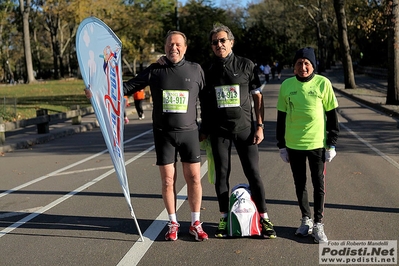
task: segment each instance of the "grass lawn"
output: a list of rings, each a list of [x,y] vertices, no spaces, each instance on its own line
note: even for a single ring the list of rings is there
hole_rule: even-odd
[[[81,107],[90,106],[90,101],[85,97],[83,89],[85,88],[83,80],[79,79],[73,79],[71,80],[60,80],[44,81],[33,84],[0,85],[0,117],[3,117],[4,121],[12,121],[32,118],[36,116],[36,110],[41,109],[48,109],[48,113],[51,114],[68,111],[72,105],[80,105]]]

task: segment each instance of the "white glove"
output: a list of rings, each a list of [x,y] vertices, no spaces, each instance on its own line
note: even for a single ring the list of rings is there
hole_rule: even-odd
[[[287,148],[281,148],[280,150],[279,148],[280,156],[284,162],[288,163],[290,162],[289,159],[288,153],[286,149]]]
[[[331,162],[334,157],[336,156],[336,152],[335,147],[330,147],[330,149],[326,149],[325,154],[325,158],[326,162]]]

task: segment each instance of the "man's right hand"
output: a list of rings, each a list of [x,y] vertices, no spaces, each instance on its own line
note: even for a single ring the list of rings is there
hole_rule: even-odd
[[[86,97],[89,99],[91,99],[92,95],[92,93],[90,89],[90,84],[88,87],[84,89]]]

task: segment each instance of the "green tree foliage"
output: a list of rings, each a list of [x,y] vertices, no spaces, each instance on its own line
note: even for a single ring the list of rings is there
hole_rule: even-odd
[[[208,62],[212,54],[209,38],[209,33],[215,23],[222,23],[228,26],[227,17],[224,10],[213,7],[209,1],[197,1],[191,0],[183,7],[179,9],[179,20],[180,30],[185,33],[188,39],[188,48],[186,54],[186,59],[197,62],[203,65]]]
[[[14,11],[16,6],[13,1],[9,0],[5,1],[1,1],[0,4],[0,80],[4,82],[8,82],[12,79],[14,79],[14,73],[16,69],[16,64],[21,58],[15,48],[13,50],[12,46],[18,46],[21,42],[21,35],[19,35],[17,27],[15,22],[16,18],[16,14]]]
[[[387,67],[387,43],[388,31],[387,18],[388,14],[386,1],[352,0],[354,1],[346,1],[348,28],[350,38],[353,60],[363,65],[378,67]]]
[[[164,53],[163,42],[167,31],[179,28],[189,39],[187,55],[187,59],[204,64],[213,56],[208,39],[209,32],[215,23],[223,23],[231,28],[235,36],[234,53],[245,56],[258,63],[264,62],[279,61],[290,65],[294,53],[299,47],[310,46],[316,48],[319,61],[325,61],[325,67],[329,69],[329,64],[341,60],[342,56],[340,52],[337,35],[337,24],[333,8],[333,0],[263,0],[253,1],[245,7],[239,6],[235,0],[223,0],[223,8],[214,5],[215,0],[188,0],[183,6],[181,1],[173,0],[118,0],[114,1],[104,0],[31,0],[30,26],[34,69],[44,78],[44,73],[53,73],[53,69],[59,72],[59,76],[76,75],[78,67],[74,47],[76,30],[80,22],[88,16],[96,16],[110,26],[123,42],[123,61],[135,74],[134,66],[154,61],[156,53]],[[387,59],[387,10],[386,1],[352,0],[346,2],[346,12],[350,52],[354,62],[370,65],[383,66]],[[23,71],[24,51],[22,39],[22,21],[20,13],[6,5],[17,1],[3,0],[0,4],[0,34],[1,38],[0,57],[0,78],[6,80],[8,66],[4,64],[9,59],[11,72],[16,76],[20,76]]]
[[[139,62],[141,70],[144,66],[143,63],[154,61],[153,54],[157,51],[163,54],[164,37],[166,33],[165,25],[170,27],[173,23],[173,18],[175,3],[173,0],[164,0],[160,1],[150,0],[143,0],[139,1],[129,1],[124,8],[126,11],[119,23],[120,29],[115,31],[121,39],[124,47],[123,57],[130,64],[135,65],[135,62]]]
[[[318,60],[322,63],[326,61],[331,63],[334,51],[335,18],[332,7],[332,2],[325,0],[305,0],[301,1],[285,0],[270,0],[256,4],[250,5],[248,9],[248,16],[246,20],[247,29],[246,30],[247,37],[255,47],[252,47],[251,52],[255,51],[260,55],[259,61],[266,62],[281,61],[287,64],[291,64],[292,57],[296,50],[302,47],[310,46],[316,49]]]
[[[298,47],[305,45],[307,39],[297,34],[304,30],[304,25],[297,20],[297,16],[294,16],[294,12],[297,8],[293,1],[287,0],[279,1],[276,0],[272,1],[265,1],[262,3],[248,6],[248,16],[246,20],[246,25],[245,40],[248,40],[251,47],[247,56],[251,58],[257,57],[257,61],[263,64],[278,61],[282,63],[290,64],[292,59],[291,56]],[[298,46],[298,41],[304,43]]]

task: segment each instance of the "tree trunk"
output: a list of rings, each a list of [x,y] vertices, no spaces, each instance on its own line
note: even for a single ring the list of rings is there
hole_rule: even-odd
[[[130,72],[131,73],[135,76],[135,73],[131,67],[129,63],[124,56],[123,58],[122,56],[122,61],[123,61]]]
[[[37,30],[34,30],[33,32],[34,48],[36,56],[37,63],[36,61],[37,70],[36,72],[37,74],[37,76],[40,80],[42,73],[41,63],[42,59],[37,37]]]
[[[334,7],[337,19],[338,29],[338,37],[343,58],[342,59],[343,66],[344,70],[344,74],[345,88],[352,89],[356,89],[356,83],[355,83],[353,67],[350,52],[350,47],[347,34],[347,29],[345,9],[345,0],[334,0]]]
[[[25,59],[25,63],[27,74],[27,83],[32,83],[36,82],[36,80],[34,76],[32,57],[31,50],[30,38],[29,25],[29,21],[30,7],[31,1],[27,0],[26,6],[25,8],[24,1],[25,0],[19,0],[20,6],[20,11],[23,18],[23,33],[24,45]]]
[[[390,11],[389,20],[388,50],[388,84],[387,93],[386,104],[399,104],[399,50],[399,22],[396,21],[399,19],[399,10],[398,3],[399,5],[399,0],[388,1]]]

